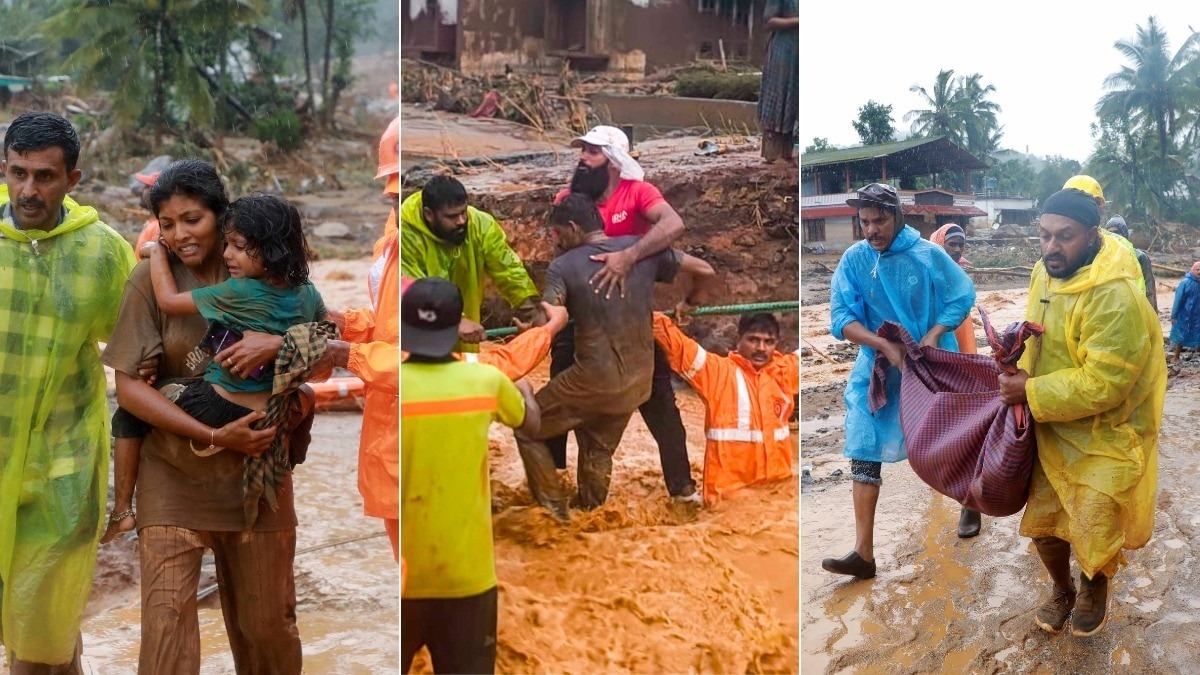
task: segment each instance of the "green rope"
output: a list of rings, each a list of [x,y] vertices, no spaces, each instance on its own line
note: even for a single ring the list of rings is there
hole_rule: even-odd
[[[695,308],[689,313],[693,316],[718,315],[735,315],[753,312],[799,312],[799,301],[776,301],[770,302],[702,307]],[[505,327],[487,330],[486,334],[489,339],[514,335],[520,331],[515,327]],[[674,310],[670,310],[663,313],[669,316],[674,316]]]

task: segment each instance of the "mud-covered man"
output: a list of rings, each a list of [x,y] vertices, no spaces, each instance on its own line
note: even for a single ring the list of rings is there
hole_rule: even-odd
[[[625,251],[637,244],[637,237],[607,237],[604,232],[604,224],[592,198],[574,192],[555,205],[547,221],[563,253],[552,262],[545,282],[544,301],[566,306],[575,323],[575,363],[557,375],[536,396],[543,415],[538,433],[517,432],[516,439],[534,497],[561,518],[566,518],[567,496],[545,440],[574,430],[579,443],[578,483],[580,504],[585,508],[599,507],[607,499],[613,455],[632,414],[651,394],[655,358],[651,314],[654,283],[670,283],[681,271],[699,283],[688,289],[688,303],[697,302],[715,273],[706,262],[669,248],[638,261],[626,277],[626,293],[610,297],[595,293],[589,281],[602,266],[594,256]]]
[[[1156,492],[1157,445],[1167,377],[1161,330],[1157,315],[1141,297],[1140,270],[1119,239],[1100,228],[1100,212],[1090,194],[1066,188],[1045,200],[1039,227],[1042,256],[1032,273],[1026,319],[1041,324],[1046,332],[1024,353],[1018,374],[1000,376],[1002,401],[1011,405],[1028,402],[1034,418],[1038,452],[1019,534],[1032,538],[1053,583],[1050,598],[1035,611],[1035,624],[1054,634],[1063,630],[1069,617],[1073,636],[1091,636],[1107,623],[1108,582],[1124,562],[1123,550],[1142,548],[1152,535]],[[1071,549],[1080,567],[1078,591],[1071,576]]]
[[[636,262],[668,249],[684,232],[684,222],[655,186],[646,181],[642,167],[629,153],[629,140],[620,129],[601,124],[571,142],[581,152],[569,189],[562,190],[555,199],[559,202],[570,192],[586,195],[595,200],[607,237],[638,237],[633,245],[616,252],[594,255],[593,260],[604,263],[590,280],[596,292],[608,295],[626,292],[626,280]],[[669,495],[677,501],[700,502],[687,455],[686,436],[671,384],[671,371],[663,352],[656,347],[651,395],[638,409],[658,446],[664,478]],[[573,363],[573,329],[569,326],[556,340],[551,356],[551,375],[559,374]],[[564,435],[551,440],[549,447],[559,470],[566,467],[566,439]]]
[[[857,197],[846,201],[856,210],[864,239],[847,249],[834,273],[831,292],[831,333],[838,339],[846,339],[861,346],[846,388],[845,454],[850,460],[856,537],[854,550],[840,558],[825,558],[821,565],[826,571],[863,578],[874,578],[873,527],[882,478],[882,463],[902,461],[907,458],[899,411],[901,369],[904,363],[903,346],[875,335],[885,320],[898,323],[923,345],[958,351],[953,330],[965,320],[976,299],[973,285],[961,268],[939,246],[921,238],[916,230],[903,224],[898,192],[890,185],[873,183],[857,191]],[[883,353],[891,365],[886,374],[887,405],[872,415],[868,406],[869,380],[877,351]]]
[[[490,279],[500,294],[524,321],[542,320],[537,289],[519,257],[509,246],[504,232],[493,216],[469,205],[467,191],[459,181],[449,176],[435,176],[418,192],[412,194],[402,202],[400,210],[400,233],[401,275],[410,278],[439,277],[451,280],[459,289],[463,297],[464,313],[460,324],[458,352],[479,352],[478,345],[486,336],[481,320],[485,276]]]

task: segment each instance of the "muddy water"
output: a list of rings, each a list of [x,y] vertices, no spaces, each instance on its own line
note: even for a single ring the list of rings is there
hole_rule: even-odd
[[[500,505],[494,520],[499,586],[498,672],[795,672],[798,659],[798,525],[796,481],[784,481],[750,489],[708,511],[669,503],[655,445],[639,416],[635,415],[616,455],[609,499],[605,506],[591,513],[573,511],[570,524],[557,524],[530,501],[511,432],[494,428],[490,439],[494,496]],[[683,389],[677,394],[687,432],[694,477],[699,477],[703,452],[703,403]],[[429,673],[428,661],[421,655],[414,670]],[[545,379],[545,365],[532,377],[538,387]],[[575,466],[574,440],[569,444],[569,466]]]
[[[838,392],[828,391],[832,376],[811,385],[806,378],[802,404],[804,461],[815,465],[802,493],[802,669],[813,672],[1090,672],[1185,673],[1200,670],[1200,595],[1194,550],[1200,543],[1200,502],[1193,495],[1200,473],[1195,456],[1194,419],[1200,411],[1200,369],[1188,363],[1182,376],[1171,381],[1160,442],[1158,511],[1154,536],[1146,548],[1126,553],[1129,561],[1110,586],[1109,624],[1100,635],[1089,639],[1050,635],[1033,625],[1033,612],[1051,585],[1028,540],[1017,535],[1020,515],[999,519],[985,517],[981,536],[967,541],[955,537],[959,505],[927,488],[904,463],[886,466],[875,532],[878,578],[861,582],[831,575],[820,569],[821,557],[844,555],[854,544],[851,489],[840,454],[844,431],[830,422],[845,413]],[[1024,307],[1020,294],[980,298],[999,307],[1009,298],[1018,311]]]
[[[323,414],[314,423],[312,446],[306,463],[297,467],[295,478],[298,521],[296,574],[298,626],[302,641],[306,671],[317,673],[376,673],[393,671],[399,659],[398,620],[398,571],[380,521],[362,516],[356,480],[358,436],[362,416],[354,414]],[[83,624],[85,659],[92,673],[134,673],[136,669],[140,630],[140,609],[135,587],[125,590],[126,604],[88,617]],[[202,654],[202,673],[234,673],[218,598],[214,594],[201,601],[199,611]],[[201,579],[201,587],[209,585],[210,574]]]

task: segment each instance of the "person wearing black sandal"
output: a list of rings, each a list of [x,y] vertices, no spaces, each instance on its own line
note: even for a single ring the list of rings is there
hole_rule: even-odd
[[[854,550],[840,558],[824,558],[821,566],[829,572],[867,579],[877,574],[872,545],[875,512],[882,480],[882,463],[904,461],[907,455],[900,423],[899,398],[901,371],[904,364],[903,347],[875,334],[885,320],[900,323],[912,336],[921,336],[920,345],[958,351],[953,331],[965,320],[976,299],[971,280],[941,247],[922,238],[916,230],[903,224],[899,193],[890,185],[873,183],[857,191],[857,198],[846,200],[856,211],[863,239],[847,249],[833,276],[831,295],[831,331],[834,337],[857,343],[861,348],[846,387],[846,456],[850,461],[856,534]],[[877,353],[885,355],[891,365],[886,374],[887,405],[872,414],[868,401],[868,386]]]

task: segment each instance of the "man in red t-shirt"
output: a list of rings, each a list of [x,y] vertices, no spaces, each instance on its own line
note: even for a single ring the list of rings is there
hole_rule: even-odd
[[[591,256],[592,260],[605,264],[590,280],[597,291],[610,295],[615,291],[624,294],[625,279],[636,262],[667,249],[683,234],[684,224],[677,212],[667,203],[658,189],[645,181],[643,168],[630,156],[628,139],[620,129],[602,125],[573,140],[571,145],[580,149],[580,158],[569,187],[555,197],[556,204],[570,192],[580,192],[594,199],[604,221],[604,234],[609,237],[633,235],[642,237],[636,244],[623,250]],[[651,398],[638,408],[658,446],[665,480],[670,495],[677,500],[700,503],[691,474],[686,445],[686,435],[672,389],[670,367],[662,350],[656,346]],[[551,353],[551,376],[563,371],[574,363],[574,333],[571,325],[556,337]],[[566,468],[566,439],[564,435],[547,442],[557,468]]]

